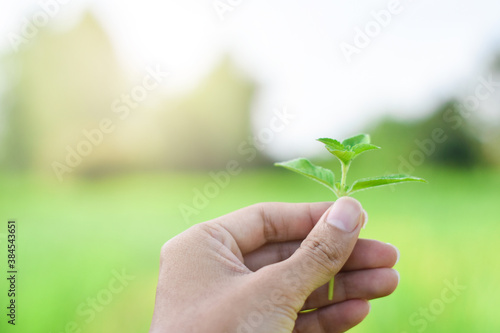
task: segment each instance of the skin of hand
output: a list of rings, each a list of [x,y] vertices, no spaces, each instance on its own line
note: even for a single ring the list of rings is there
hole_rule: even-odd
[[[367,300],[389,295],[396,289],[400,275],[392,268],[398,260],[399,252],[394,246],[374,240],[358,239],[360,229],[367,219],[366,213],[359,202],[352,198],[344,197],[333,203],[262,203],[247,207],[213,220],[196,225],[165,243],[161,251],[159,276],[154,313],[150,332],[259,333],[277,333],[286,332],[303,333],[344,332],[361,322],[369,314],[370,306]],[[328,301],[328,282],[335,275],[334,296],[332,301]],[[299,311],[318,307],[316,311],[305,313]]]

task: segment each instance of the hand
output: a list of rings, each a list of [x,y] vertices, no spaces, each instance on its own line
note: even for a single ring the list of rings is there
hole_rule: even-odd
[[[303,333],[344,332],[361,322],[369,312],[370,307],[367,300],[388,295],[394,291],[399,281],[399,274],[391,268],[397,262],[398,252],[393,246],[373,240],[363,239],[358,240],[360,229],[367,217],[359,202],[354,199],[344,197],[333,203],[261,203],[237,211],[227,215],[195,226],[168,241],[162,248],[155,308],[150,332],[162,332],[177,333],[194,332],[267,333],[288,332]],[[334,296],[332,301],[328,301],[328,281],[335,275]],[[318,308],[310,313],[299,313],[300,310]]]

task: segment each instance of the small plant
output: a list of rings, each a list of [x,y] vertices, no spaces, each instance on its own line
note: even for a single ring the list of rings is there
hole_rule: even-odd
[[[285,162],[275,163],[275,165],[283,167],[305,176],[325,186],[329,189],[339,198],[343,196],[348,196],[359,191],[375,187],[405,182],[427,182],[423,179],[402,174],[397,174],[377,177],[365,178],[356,180],[350,185],[347,184],[347,174],[351,164],[354,159],[361,154],[367,151],[380,149],[380,147],[371,144],[369,135],[365,134],[359,134],[340,142],[330,138],[320,138],[319,141],[325,144],[326,149],[340,161],[341,165],[341,177],[339,181],[336,181],[335,176],[332,170],[315,165],[305,158],[299,158]],[[333,297],[334,278],[332,278],[329,284],[328,299],[332,301]]]

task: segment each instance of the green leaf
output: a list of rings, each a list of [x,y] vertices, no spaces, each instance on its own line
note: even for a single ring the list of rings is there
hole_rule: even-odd
[[[321,139],[317,139],[317,141],[324,143],[326,147],[331,149],[334,150],[345,151],[346,149],[346,148],[343,144],[336,140],[329,138],[319,138]]]
[[[354,182],[350,189],[349,188],[348,194],[351,194],[355,192],[379,186],[390,185],[403,182],[426,182],[426,180],[419,178],[402,174],[398,174],[394,175],[384,176],[378,177],[366,178],[360,179]]]
[[[370,150],[382,149],[379,147],[371,144],[367,144],[361,143],[363,144],[358,144],[356,145],[351,149],[354,153],[353,159],[362,153]]]
[[[305,176],[316,181],[325,186],[331,190],[335,193],[336,191],[334,187],[335,179],[334,174],[331,170],[312,164],[308,159],[304,158],[299,158],[292,160],[288,161],[279,163],[275,163],[275,166],[280,166]]]
[[[342,144],[348,148],[354,147],[355,145],[362,144],[370,144],[370,136],[367,134],[360,134],[355,136],[354,136],[344,140],[343,142],[342,140]]]
[[[347,164],[348,164],[355,155],[355,153],[351,151],[338,141],[333,139],[327,138],[323,138],[316,140],[325,144],[326,149],[333,155],[337,157],[342,163]]]
[[[355,153],[350,151],[345,151],[331,150],[331,149],[327,147],[327,150],[332,154],[338,158],[341,162],[347,165],[347,163],[348,165],[355,155]]]

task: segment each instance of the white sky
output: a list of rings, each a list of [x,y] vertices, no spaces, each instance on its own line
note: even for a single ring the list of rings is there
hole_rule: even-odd
[[[168,86],[173,90],[187,90],[209,72],[224,53],[229,52],[243,69],[262,86],[254,106],[256,128],[267,126],[274,108],[285,106],[297,115],[296,120],[269,146],[269,152],[278,158],[294,157],[298,154],[311,155],[321,148],[313,139],[323,136],[341,137],[357,132],[369,122],[384,113],[394,113],[402,117],[416,117],[464,87],[482,73],[494,50],[500,50],[500,0],[400,0],[401,14],[393,15],[391,20],[361,53],[353,55],[351,64],[347,62],[340,49],[340,42],[353,43],[356,27],[363,29],[373,18],[371,12],[386,9],[391,0],[334,1],[330,0],[298,1],[283,0],[223,1],[239,4],[221,20],[213,6],[214,0],[141,0],[58,0],[67,4],[61,6],[50,23],[63,27],[73,23],[86,8],[92,8],[110,35],[123,63],[139,72],[148,64],[161,64],[173,74]],[[0,0],[0,53],[9,51],[8,33],[18,33],[25,17],[29,18],[41,10],[40,3],[49,3],[57,0]]]

